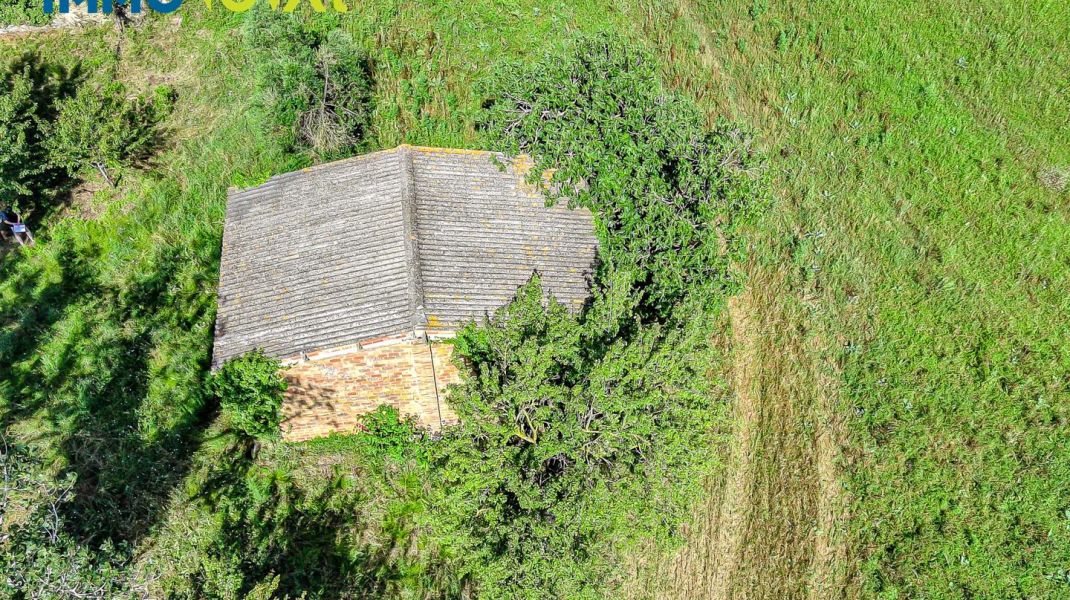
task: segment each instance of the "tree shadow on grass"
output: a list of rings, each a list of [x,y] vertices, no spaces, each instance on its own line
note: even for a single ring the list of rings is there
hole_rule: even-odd
[[[42,373],[39,354],[40,346],[54,334],[54,328],[82,298],[100,293],[94,274],[81,254],[72,248],[64,248],[55,262],[58,272],[53,274],[47,267],[27,262],[22,254],[7,255],[4,265],[8,287],[19,292],[6,303],[0,315],[0,367],[4,374],[3,382],[4,410],[1,423],[5,427],[30,416],[42,408],[48,401],[47,390],[64,386],[74,357],[72,347],[64,346],[48,368],[48,373]]]
[[[37,420],[38,442],[56,453],[65,471],[77,474],[73,499],[63,507],[66,526],[83,543],[96,544],[108,540],[135,543],[152,529],[162,516],[172,490],[186,475],[210,410],[200,390],[200,375],[207,371],[208,356],[206,351],[190,365],[156,364],[153,356],[165,344],[201,343],[206,349],[211,340],[199,340],[189,331],[211,331],[210,327],[197,328],[195,323],[212,319],[209,303],[175,317],[175,303],[181,303],[173,284],[184,264],[178,247],[161,247],[145,271],[119,291],[97,282],[92,248],[65,248],[55,265],[59,272],[47,272],[42,268],[14,263],[5,265],[16,279],[8,289],[21,294],[5,302],[0,340],[0,368],[5,373],[2,423],[5,429],[23,420]],[[194,375],[172,397],[153,399],[162,393],[152,389],[154,379],[168,378],[168,369],[193,371]]]
[[[151,387],[152,378],[166,378],[168,365],[155,365],[153,355],[166,344],[182,343],[199,321],[212,319],[208,306],[188,313],[186,304],[173,289],[185,262],[178,246],[159,247],[149,272],[139,275],[122,292],[112,293],[104,323],[122,325],[120,333],[105,338],[98,353],[104,371],[93,387],[65,418],[74,422],[61,446],[70,467],[78,476],[75,500],[69,505],[71,522],[83,539],[136,541],[151,530],[163,513],[172,490],[186,477],[209,415],[209,407],[202,392],[200,378],[185,382],[189,388],[160,397]],[[189,340],[190,344],[204,343],[206,351],[191,365],[197,373],[207,373],[209,340]]]

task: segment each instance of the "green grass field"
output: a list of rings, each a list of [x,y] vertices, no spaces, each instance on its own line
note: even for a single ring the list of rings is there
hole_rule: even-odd
[[[732,351],[737,423],[721,451],[728,467],[713,478],[686,547],[673,557],[641,556],[629,589],[635,596],[942,598],[1052,598],[1070,596],[1070,142],[1070,13],[1063,2],[783,2],[771,0],[661,3],[637,0],[574,3],[490,1],[421,3],[378,0],[355,4],[341,22],[372,56],[377,92],[369,148],[398,145],[479,146],[474,86],[501,60],[528,57],[578,31],[612,30],[652,48],[667,85],[695,99],[712,120],[722,116],[755,130],[775,189],[775,202],[750,234],[747,289],[733,305]],[[163,16],[120,35],[108,28],[0,41],[0,55],[38,48],[43,58],[144,89],[166,82],[178,90],[178,106],[168,122],[170,145],[149,171],[127,173],[116,191],[104,190],[37,218],[38,247],[3,256],[0,290],[0,407],[6,436],[34,445],[55,464],[79,474],[74,510],[84,537],[129,540],[142,584],[154,594],[197,595],[157,575],[197,567],[168,558],[210,556],[215,537],[229,533],[196,498],[207,469],[226,457],[232,443],[213,429],[200,392],[210,353],[225,188],[251,184],[308,163],[280,149],[247,109],[251,63],[232,34],[242,18],[189,1],[180,24]],[[418,475],[399,467],[381,490],[366,490],[363,543],[387,552],[401,582],[418,554],[434,551],[419,544]],[[258,468],[296,471],[302,483],[345,462],[345,443],[336,451],[275,448]],[[425,571],[426,596],[443,593]]]
[[[834,3],[810,6],[757,2],[749,6],[710,6],[693,32],[710,47],[714,86],[709,93],[714,109],[751,123],[764,133],[781,191],[780,202],[762,229],[751,269],[780,291],[748,309],[759,314],[782,309],[789,317],[764,334],[778,340],[768,350],[791,348],[790,339],[801,335],[806,374],[774,357],[759,357],[772,396],[759,399],[772,407],[786,402],[801,418],[787,434],[770,427],[770,440],[797,439],[801,452],[767,446],[773,464],[792,465],[787,479],[814,496],[802,509],[819,510],[828,492],[818,484],[820,429],[838,427],[844,462],[839,469],[850,503],[840,525],[865,597],[1051,597],[1066,594],[1068,530],[1067,438],[1068,326],[1068,189],[1060,176],[1070,163],[1067,65],[1070,58],[1065,32],[1070,16],[1058,3],[899,3]],[[758,526],[783,531],[783,518],[801,515],[789,503],[758,518]],[[788,532],[789,546],[820,536],[804,524]],[[821,557],[795,551],[794,556],[818,566]],[[771,567],[759,544],[755,567]],[[798,570],[796,591],[811,586]],[[801,388],[783,384],[783,378],[800,380]]]

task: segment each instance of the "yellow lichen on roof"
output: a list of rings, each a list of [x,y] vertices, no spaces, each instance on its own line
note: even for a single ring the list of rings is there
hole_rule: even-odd
[[[398,149],[406,149],[427,154],[454,154],[476,156],[486,156],[494,153],[486,150],[468,149],[462,149],[412,145],[402,144]]]

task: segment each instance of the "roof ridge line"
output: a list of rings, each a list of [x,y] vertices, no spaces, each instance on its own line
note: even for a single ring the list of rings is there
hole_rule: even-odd
[[[241,193],[258,189],[276,181],[300,174],[308,174],[330,167],[336,167],[342,164],[353,163],[358,163],[371,158],[384,155],[418,152],[428,154],[434,153],[479,156],[487,156],[503,158],[513,166],[519,161],[523,163],[528,157],[523,153],[513,156],[499,151],[402,144],[398,146],[343,158],[324,163],[312,165],[290,172],[274,174],[260,184],[245,187],[241,186],[228,186],[228,196],[232,193]]]
[[[408,145],[401,145],[393,148],[383,149],[304,167],[296,170],[272,175],[259,184],[248,186],[229,185],[227,190],[228,195],[237,194],[260,189],[270,184],[290,177],[317,172],[321,170],[346,164],[363,162],[368,159],[396,153],[408,147]]]
[[[404,242],[409,279],[410,311],[410,320],[413,329],[425,329],[427,320],[425,312],[424,295],[420,265],[419,246],[417,231],[415,198],[416,194],[414,169],[412,158],[412,147],[404,144],[396,149],[399,159],[402,183],[401,188],[401,196]]]
[[[501,155],[502,153],[490,150],[474,149],[457,148],[417,145],[401,144],[398,148],[405,149],[416,152],[428,153],[454,154],[480,156],[495,155]]]

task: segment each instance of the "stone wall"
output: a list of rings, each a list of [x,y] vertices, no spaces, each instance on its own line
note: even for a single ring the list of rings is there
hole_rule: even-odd
[[[430,344],[424,339],[386,339],[373,345],[357,346],[316,353],[290,365],[285,373],[290,385],[283,407],[282,433],[286,440],[297,441],[328,435],[333,432],[353,432],[358,426],[360,416],[384,404],[392,405],[403,415],[413,415],[421,426],[437,429],[442,425],[456,421],[456,414],[445,404],[446,386],[459,381],[459,375],[451,360],[452,345],[438,342]]]

